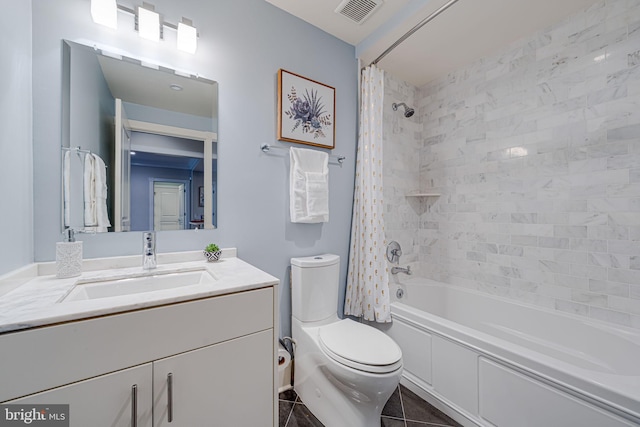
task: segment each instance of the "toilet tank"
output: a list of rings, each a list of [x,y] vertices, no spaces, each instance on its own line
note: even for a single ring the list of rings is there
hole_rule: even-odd
[[[331,254],[325,254],[316,256],[296,258],[291,258],[291,287],[292,317],[304,322],[313,322],[329,318],[337,314],[340,264],[340,256]]]

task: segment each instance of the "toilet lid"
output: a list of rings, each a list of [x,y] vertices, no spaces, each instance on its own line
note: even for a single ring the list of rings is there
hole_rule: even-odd
[[[345,319],[319,328],[319,343],[328,356],[341,363],[359,370],[378,373],[391,372],[401,367],[402,352],[398,345],[387,335],[375,328],[351,320]]]

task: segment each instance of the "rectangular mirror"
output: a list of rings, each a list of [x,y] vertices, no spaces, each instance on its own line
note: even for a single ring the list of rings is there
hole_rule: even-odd
[[[173,230],[216,227],[217,148],[217,82],[158,66],[147,64],[136,59],[72,42],[63,41],[63,78],[62,193],[63,227],[95,232],[122,231]]]

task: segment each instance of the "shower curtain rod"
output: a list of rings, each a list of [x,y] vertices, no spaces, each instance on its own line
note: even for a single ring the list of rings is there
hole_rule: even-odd
[[[406,33],[402,36],[371,63],[370,65],[375,65],[399,45],[417,31],[432,20],[458,1],[459,0],[449,0],[449,1],[420,22],[412,28]]]

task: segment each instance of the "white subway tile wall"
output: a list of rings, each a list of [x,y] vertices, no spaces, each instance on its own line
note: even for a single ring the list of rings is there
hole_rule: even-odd
[[[417,238],[418,229],[431,226],[428,224],[421,224],[421,199],[405,196],[416,191],[420,188],[420,162],[419,147],[421,142],[422,128],[416,113],[410,118],[404,118],[402,107],[393,112],[392,104],[404,102],[411,107],[415,107],[415,100],[418,90],[415,86],[399,81],[385,72],[385,86],[383,112],[383,196],[385,205],[384,222],[387,243],[394,240],[399,242],[402,248],[402,255],[400,261],[403,265],[411,265],[413,270],[418,267],[418,256],[422,241]]]
[[[385,213],[387,240],[398,240],[404,248],[403,263],[410,263],[421,274],[441,281],[621,325],[640,328],[640,0],[607,0],[514,44],[500,54],[480,60],[418,89],[387,75],[385,83]],[[410,120],[391,110],[391,102],[406,102],[417,110]],[[438,198],[406,198],[408,192],[429,190],[443,194]]]

